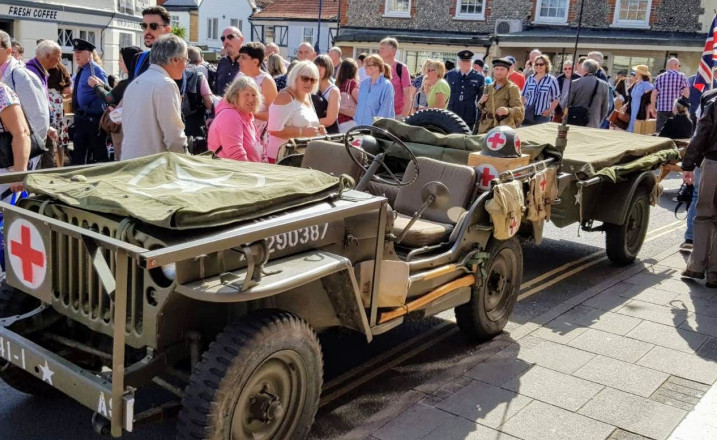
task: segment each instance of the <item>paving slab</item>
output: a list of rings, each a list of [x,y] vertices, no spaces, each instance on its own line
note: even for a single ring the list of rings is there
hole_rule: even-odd
[[[465,388],[441,402],[437,407],[452,414],[460,416],[468,420],[496,429],[508,420],[533,400],[529,398],[483,382],[476,382]]]
[[[577,413],[617,426],[625,430],[659,440],[667,438],[672,431],[687,413],[686,411],[666,405],[641,397],[611,388],[605,388],[581,409]]]
[[[696,353],[699,357],[705,359],[717,362],[717,338],[712,338],[704,344]]]
[[[598,330],[592,329],[588,329],[585,333],[570,341],[568,345],[587,351],[622,360],[629,362],[635,362],[647,353],[654,345],[645,342]]]
[[[689,294],[695,297],[699,297],[707,299],[714,298],[717,294],[713,289],[709,289],[702,283],[692,280],[685,280],[680,277],[680,271],[675,271],[673,276],[666,277],[646,272],[642,272],[624,281],[627,283],[673,292],[680,294]]]
[[[642,436],[638,434],[633,433],[617,428],[607,440],[652,440],[647,437]]]
[[[662,403],[689,411],[693,410],[695,406],[705,394],[705,390],[702,390],[698,387],[708,387],[706,385],[674,376],[671,376],[666,382],[650,396],[650,399]]]
[[[501,387],[521,394],[571,411],[576,411],[601,390],[603,386],[576,377],[538,366],[535,366],[521,376],[506,383]]]
[[[697,405],[672,433],[669,440],[714,440],[717,436],[717,421],[715,417],[717,413],[717,386],[712,386]]]
[[[688,255],[684,255],[678,252],[676,252],[663,259],[658,261],[658,264],[680,270],[684,269],[686,266]]]
[[[643,321],[627,334],[628,337],[672,349],[689,353],[693,353],[703,345],[709,338],[708,336],[687,330],[677,328],[648,321]]]
[[[477,424],[456,416],[452,416],[445,424],[437,428],[426,436],[421,438],[421,440],[520,440],[520,439],[487,427]]]
[[[641,321],[640,319],[603,310],[583,305],[579,305],[555,319],[555,321],[562,321],[582,326],[617,334],[624,335],[637,326]]]
[[[531,335],[560,344],[566,344],[586,331],[587,329],[578,325],[562,321],[554,320],[539,328],[532,332]]]
[[[714,337],[717,337],[717,318],[709,317],[705,315],[694,314],[690,314],[684,322],[678,326],[680,328],[689,330]]]
[[[419,402],[388,423],[372,434],[375,437],[381,440],[413,440],[421,438],[445,423],[450,418],[456,417],[446,412]]]
[[[526,440],[604,440],[610,435],[614,427],[596,420],[538,401],[532,401],[529,405],[505,423],[501,429],[504,432]]]
[[[596,356],[594,354],[550,341],[544,340],[539,345],[526,349],[521,349],[518,355],[519,359],[529,363],[539,365],[543,367],[569,374],[577,370]]]
[[[644,397],[649,397],[669,378],[669,374],[618,360],[602,356],[597,356],[583,367],[574,373],[574,376],[617,389]]]
[[[494,356],[479,364],[465,373],[465,375],[473,379],[499,386],[515,377],[520,375],[530,368],[531,364],[517,358],[517,353],[512,357]]]
[[[582,305],[609,311],[615,312],[626,305],[630,300],[629,298],[625,298],[619,295],[623,291],[636,288],[634,285],[624,283],[620,283],[583,302]]]
[[[713,384],[717,379],[717,362],[703,359],[696,355],[677,351],[662,347],[656,346],[646,355],[638,361],[638,364],[644,366],[678,376],[684,378],[706,384]]]
[[[619,294],[617,295],[622,297],[660,305],[667,305],[682,293],[660,289],[653,287],[639,285],[635,285],[633,288]]]
[[[618,313],[667,325],[678,326],[684,322],[689,317],[689,313],[685,310],[668,307],[636,300],[631,300],[626,304],[617,310]]]

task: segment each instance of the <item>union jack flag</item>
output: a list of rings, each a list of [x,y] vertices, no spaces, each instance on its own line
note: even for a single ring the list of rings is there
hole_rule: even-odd
[[[713,73],[713,69],[715,65],[715,60],[717,60],[717,14],[711,24],[708,32],[701,60],[699,64],[698,73],[694,86],[696,88],[701,92],[703,92],[706,86],[711,85],[714,79]]]

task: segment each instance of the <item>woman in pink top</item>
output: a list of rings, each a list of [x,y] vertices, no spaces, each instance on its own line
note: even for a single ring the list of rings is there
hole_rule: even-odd
[[[208,136],[208,149],[215,152],[219,157],[244,161],[261,162],[262,145],[259,143],[255,127],[253,114],[257,112],[263,103],[263,97],[254,79],[246,76],[240,76],[235,79],[226,90],[224,98],[219,102],[215,110],[215,118],[211,124]]]

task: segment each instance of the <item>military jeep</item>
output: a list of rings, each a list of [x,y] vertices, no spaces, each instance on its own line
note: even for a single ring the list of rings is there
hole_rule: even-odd
[[[337,143],[318,140],[309,143],[302,168],[238,162],[210,157],[167,154],[91,167],[0,175],[0,183],[23,179],[31,195],[14,206],[3,203],[6,280],[0,291],[0,378],[16,389],[36,396],[61,391],[95,412],[94,428],[115,438],[171,411],[170,405],[143,409],[142,391],[151,385],[162,387],[180,398],[177,439],[282,439],[306,437],[316,413],[322,386],[322,356],[317,333],[337,326],[363,334],[367,341],[402,324],[410,316],[427,316],[454,308],[459,328],[473,341],[483,341],[501,333],[515,304],[524,264],[518,236],[496,241],[485,205],[493,192],[478,190],[475,168],[413,155],[402,141],[378,128],[370,134],[392,142],[374,154],[351,144],[366,133],[344,138],[341,160],[331,161]],[[409,162],[401,178],[383,169],[389,151],[399,149]],[[321,171],[320,163],[341,168],[333,176]],[[357,168],[363,169],[358,183],[349,177]],[[527,178],[504,174],[495,181]],[[535,159],[547,166],[556,159]],[[392,190],[391,202],[383,195]]]

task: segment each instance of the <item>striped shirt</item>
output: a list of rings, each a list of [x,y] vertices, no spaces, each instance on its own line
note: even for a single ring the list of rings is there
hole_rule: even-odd
[[[538,82],[537,82],[534,74],[528,77],[525,87],[523,91],[523,96],[526,100],[525,108],[534,106],[534,114],[538,115],[550,108],[553,101],[560,98],[561,94],[557,79],[553,75],[547,74]]]
[[[682,73],[676,70],[669,70],[659,75],[658,75],[655,81],[655,88],[657,91],[657,97],[656,110],[666,112],[672,110],[674,103],[682,94],[683,90],[689,86],[686,76]]]

